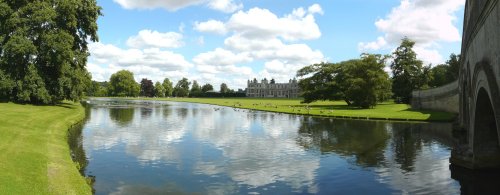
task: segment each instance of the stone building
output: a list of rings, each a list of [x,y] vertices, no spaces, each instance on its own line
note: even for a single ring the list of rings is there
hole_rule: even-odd
[[[288,98],[295,98],[299,97],[300,93],[300,89],[298,83],[296,79],[290,79],[288,83],[275,83],[273,78],[270,82],[265,78],[259,83],[255,78],[252,80],[248,80],[246,92],[246,97],[265,97]]]

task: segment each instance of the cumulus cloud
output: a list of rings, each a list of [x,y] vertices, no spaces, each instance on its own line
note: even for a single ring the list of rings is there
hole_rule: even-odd
[[[455,13],[464,5],[465,1],[461,0],[401,0],[400,6],[396,7],[384,18],[376,21],[375,25],[380,32],[384,33],[384,36],[380,37],[375,41],[366,43],[365,42],[359,43],[359,50],[363,51],[374,50],[378,50],[387,45],[395,46],[399,44],[402,38],[407,37],[417,42],[415,47],[420,47],[419,52],[417,52],[424,61],[428,62],[435,62],[442,56],[434,49],[442,42],[457,42],[461,40],[459,30],[454,24],[457,19]]]
[[[93,78],[100,81],[107,80],[112,73],[122,69],[128,69],[135,73],[138,80],[142,77],[155,78],[155,80],[162,80],[162,77],[171,73],[175,73],[174,76],[180,76],[182,72],[186,72],[193,65],[185,59],[183,55],[157,48],[137,49],[123,49],[111,44],[98,43],[89,44],[89,48],[91,55],[89,61],[89,70],[92,74]],[[103,67],[107,67],[105,72]]]
[[[208,7],[209,7],[215,10],[218,10],[223,12],[230,13],[234,12],[243,8],[243,4],[241,3],[236,3],[231,0],[213,0],[208,3]]]
[[[225,24],[220,21],[214,20],[209,20],[205,22],[195,22],[194,29],[200,32],[205,32],[223,35],[227,33],[227,28],[226,30]]]
[[[231,33],[231,35],[224,40],[224,49],[218,48],[213,51],[201,54],[195,57],[193,61],[196,65],[199,72],[216,75],[228,73],[260,78],[265,77],[272,77],[278,80],[287,81],[292,77],[294,77],[297,70],[304,66],[326,60],[321,51],[312,49],[306,43],[295,43],[302,40],[318,39],[321,35],[321,32],[315,20],[315,14],[324,14],[320,5],[315,4],[306,9],[301,7],[295,9],[289,14],[279,17],[267,9],[257,8],[253,8],[247,11],[239,11],[231,16],[227,22],[213,20],[209,20],[205,22],[195,22],[194,29],[201,32],[206,32],[218,34],[224,34]],[[258,72],[254,72],[249,68],[241,65],[249,62],[253,62],[264,63],[264,70]],[[246,80],[237,81],[233,77],[233,83],[240,83],[243,88],[246,84]]]
[[[175,32],[171,32],[161,33],[157,31],[147,30],[141,30],[138,35],[130,37],[127,41],[127,46],[134,48],[147,48],[151,47],[162,48],[175,48],[182,47],[184,44],[182,40],[184,35]]]
[[[165,9],[169,11],[175,11],[187,7],[197,5],[205,5],[212,9],[228,13],[231,13],[238,10],[243,8],[243,5],[240,3],[236,3],[232,0],[148,0],[144,1],[130,0],[115,0],[113,1],[119,4],[126,9],[151,9],[160,8]]]
[[[267,9],[253,8],[246,12],[240,11],[232,15],[230,19],[227,23],[227,28],[249,38],[256,38],[260,39],[262,38],[279,37],[288,41],[305,40],[316,39],[321,36],[321,32],[315,20],[314,15],[315,12],[308,13],[302,8],[295,9],[292,13],[280,18]],[[316,12],[318,8],[312,8]],[[320,8],[319,5],[315,6]]]
[[[223,66],[234,65],[240,63],[249,62],[253,60],[245,53],[235,54],[231,51],[219,48],[217,48],[213,51],[207,52],[206,53],[202,53],[193,58],[193,62],[194,62],[199,65],[210,65]]]

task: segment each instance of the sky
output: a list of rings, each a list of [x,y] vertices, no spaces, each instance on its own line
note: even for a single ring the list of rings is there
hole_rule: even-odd
[[[417,42],[414,48],[418,57],[426,64],[438,65],[445,62],[451,53],[460,53],[465,0],[216,0],[96,0],[102,8],[103,15],[98,20],[98,42],[92,42],[89,47],[90,55],[87,68],[95,81],[107,81],[113,73],[125,69],[133,72],[138,82],[143,78],[162,82],[164,78],[168,78],[175,83],[183,77],[196,81],[202,85],[210,82],[217,90],[221,83],[225,83],[232,89],[245,89],[249,79],[273,78],[278,82],[286,82],[295,77],[297,70],[305,66],[322,62],[337,62],[358,58],[363,53],[391,54],[405,36]]]

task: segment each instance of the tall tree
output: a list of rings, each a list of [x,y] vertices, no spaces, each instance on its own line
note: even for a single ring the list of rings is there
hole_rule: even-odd
[[[413,90],[421,89],[423,86],[427,85],[426,80],[426,76],[424,72],[423,62],[417,59],[417,54],[413,51],[413,47],[416,43],[407,38],[403,38],[401,44],[393,53],[393,57],[394,59],[390,67],[392,71],[393,76],[392,91],[397,101],[404,103],[409,103],[411,98],[411,94]]]
[[[37,1],[0,1],[0,69],[7,78],[15,83],[9,91],[9,98],[15,101],[33,103],[57,103],[64,99],[79,100],[84,94],[85,88],[90,82],[90,75],[85,68],[88,55],[88,41],[98,41],[96,20],[101,14],[101,8],[97,5],[96,0],[39,0]]]
[[[110,79],[109,88],[109,92],[111,96],[118,96],[120,97],[131,96],[135,97],[139,95],[140,91],[140,86],[137,82],[136,84],[133,73],[127,70],[121,70],[111,75]]]
[[[227,85],[228,84],[222,83],[220,86],[220,93],[228,93],[230,90]]]
[[[187,97],[189,94],[189,87],[191,83],[189,82],[187,78],[181,78],[183,79],[179,80],[175,87],[174,86],[173,95],[176,97]]]
[[[214,90],[214,89],[212,85],[207,83],[208,84],[203,85],[201,89],[203,93],[207,93],[206,92]]]
[[[146,97],[153,97],[154,95],[154,86],[152,80],[148,80],[147,78],[143,78],[140,83],[140,95]]]
[[[162,84],[158,81],[155,84],[154,89],[154,93],[156,97],[165,97],[165,89]]]
[[[388,99],[391,95],[391,83],[388,75],[384,70],[386,57],[381,55],[363,54],[360,59],[355,59],[334,64],[326,63],[314,64],[303,68],[298,71],[297,76],[302,77],[310,75],[309,77],[304,78],[299,81],[299,85],[302,90],[303,102],[308,103],[320,100],[336,100],[343,99],[348,105],[364,108],[374,107],[376,103]]]
[[[449,66],[447,72],[447,79],[448,83],[454,81],[458,79],[460,67],[460,54],[457,55],[457,54],[452,53],[450,56],[448,61],[446,61],[446,65],[448,65]]]
[[[201,87],[196,80],[193,80],[193,82],[191,86],[191,90],[190,93],[192,94],[201,93]]]
[[[167,97],[171,97],[173,92],[173,83],[167,78],[165,78],[162,84],[165,90],[165,96]]]

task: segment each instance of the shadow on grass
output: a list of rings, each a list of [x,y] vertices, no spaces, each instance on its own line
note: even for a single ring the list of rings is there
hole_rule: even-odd
[[[322,110],[359,110],[368,110],[370,109],[365,109],[357,107],[350,106],[344,105],[310,105],[307,107]],[[296,108],[303,108],[308,106],[306,105],[285,105],[283,106],[288,106]]]
[[[455,120],[458,115],[453,113],[446,112],[440,111],[424,110],[420,110],[409,108],[401,111],[415,112],[427,115],[429,115],[428,119],[426,120],[431,121],[438,121],[451,122]]]

